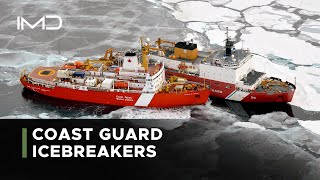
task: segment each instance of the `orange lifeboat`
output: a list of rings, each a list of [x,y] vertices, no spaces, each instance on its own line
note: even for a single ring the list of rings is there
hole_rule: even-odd
[[[128,82],[120,81],[116,81],[114,85],[115,88],[126,88],[127,90],[128,86]]]
[[[75,64],[76,68],[79,69],[83,67],[84,66],[84,62],[76,61]]]

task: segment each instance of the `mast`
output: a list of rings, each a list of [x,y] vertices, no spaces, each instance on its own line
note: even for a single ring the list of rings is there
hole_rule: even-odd
[[[228,31],[228,27],[226,27],[227,32],[226,33],[226,45],[225,43],[226,54],[224,54],[228,57],[232,55],[232,49],[234,46],[234,41],[230,40],[228,35],[229,35]]]

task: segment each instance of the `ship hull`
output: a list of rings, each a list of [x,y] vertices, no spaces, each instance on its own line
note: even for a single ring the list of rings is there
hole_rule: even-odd
[[[218,81],[202,78],[198,76],[190,75],[173,71],[169,69],[166,69],[166,74],[168,77],[173,76],[177,76],[185,78],[190,81],[192,81],[204,83],[211,86],[211,90],[210,97],[225,99],[233,101],[249,102],[251,103],[253,102],[258,103],[279,102],[290,102],[292,99],[294,94],[294,90],[288,91],[289,92],[275,93],[269,94],[266,92],[258,92],[254,91],[250,92],[245,92],[237,90],[235,84],[226,83]]]
[[[157,94],[133,93],[124,91],[122,92],[100,91],[86,90],[88,91],[76,90],[57,86],[53,88],[44,87],[40,85],[29,83],[21,79],[21,83],[28,89],[30,90],[44,95],[61,99],[71,100],[81,102],[119,106],[129,106],[157,108],[165,108],[182,106],[191,105],[199,105],[204,104],[207,102],[210,90],[193,91],[182,93],[155,93]]]

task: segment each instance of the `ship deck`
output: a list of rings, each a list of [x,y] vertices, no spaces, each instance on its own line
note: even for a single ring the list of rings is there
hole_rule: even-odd
[[[57,74],[57,71],[61,68],[59,67],[46,67],[40,66],[36,68],[29,74],[29,78],[30,77],[34,79],[36,79],[48,81],[52,81],[56,78]]]

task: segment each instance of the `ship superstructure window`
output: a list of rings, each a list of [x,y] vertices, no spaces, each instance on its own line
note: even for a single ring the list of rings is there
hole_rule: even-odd
[[[231,86],[226,86],[227,89],[231,89]]]

